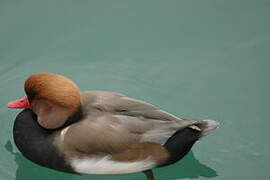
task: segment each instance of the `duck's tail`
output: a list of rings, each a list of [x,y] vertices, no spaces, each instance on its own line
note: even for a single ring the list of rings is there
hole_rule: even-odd
[[[183,158],[190,150],[194,143],[202,137],[208,135],[218,128],[220,124],[218,122],[211,120],[196,120],[194,124],[178,131],[170,137],[164,145],[165,149],[170,153],[170,157],[166,163],[162,166],[174,163]]]
[[[200,137],[206,136],[210,134],[217,129],[220,125],[220,123],[216,121],[212,120],[199,120],[197,121],[199,122],[194,125],[190,126],[190,128],[195,130],[200,131]]]

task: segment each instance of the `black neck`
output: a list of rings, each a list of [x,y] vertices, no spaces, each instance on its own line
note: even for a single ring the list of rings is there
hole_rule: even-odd
[[[83,108],[79,107],[76,112],[72,114],[61,128],[67,127],[68,126],[74,123],[80,121],[78,120],[82,119],[83,113],[82,114],[82,109]]]
[[[37,118],[35,114],[30,110],[23,110],[16,118],[13,129],[13,134],[15,143],[18,148],[25,157],[38,164],[42,166],[45,166],[49,168],[56,169],[62,171],[74,173],[74,172],[70,166],[66,164],[64,158],[59,155],[56,148],[53,144],[54,135],[55,130],[48,130],[41,127],[37,122]],[[70,118],[65,125],[66,126],[78,120],[77,118]],[[79,115],[74,116],[77,117]]]

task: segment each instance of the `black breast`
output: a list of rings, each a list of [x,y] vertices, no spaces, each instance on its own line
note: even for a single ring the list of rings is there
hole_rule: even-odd
[[[16,118],[13,129],[13,134],[15,143],[18,148],[25,157],[34,162],[42,166],[66,172],[75,173],[71,167],[65,162],[64,158],[60,156],[57,152],[56,147],[52,144],[54,136],[54,131],[43,129],[37,122],[37,118],[35,114],[30,110],[24,110],[20,112]]]

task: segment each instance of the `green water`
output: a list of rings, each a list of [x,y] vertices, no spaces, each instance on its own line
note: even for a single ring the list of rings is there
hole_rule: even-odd
[[[30,74],[38,72],[50,72],[62,74],[71,78],[84,90],[104,90],[120,92],[132,97],[147,101],[167,111],[185,118],[216,119],[223,125],[213,134],[199,141],[182,161],[170,166],[154,170],[157,180],[200,179],[227,180],[231,179],[244,180],[265,179],[269,178],[270,144],[268,139],[270,122],[270,87],[269,83],[270,71],[270,0],[133,0],[114,1],[94,0],[0,0],[0,99],[1,103],[0,116],[0,180],[45,180],[49,179],[80,180],[143,180],[144,176],[140,173],[112,176],[80,175],[71,175],[40,167],[26,160],[15,147],[12,135],[12,124],[19,110],[8,110],[5,103],[24,95],[23,82]]]

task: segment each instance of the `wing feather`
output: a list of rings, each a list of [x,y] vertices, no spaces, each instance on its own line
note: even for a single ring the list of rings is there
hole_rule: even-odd
[[[112,92],[98,91],[87,91],[82,93],[85,105],[84,106],[89,109],[95,108],[101,111],[105,114],[103,118],[108,124],[112,122],[111,119],[114,119],[114,127],[117,132],[124,130],[122,129],[128,130],[129,133],[134,134],[140,135],[140,142],[153,142],[163,144],[167,141],[169,137],[177,131],[191,125],[195,124],[198,121],[188,120],[184,120],[158,108],[153,105],[137,99],[130,98],[122,94]],[[115,122],[117,122],[117,126],[115,126]]]

